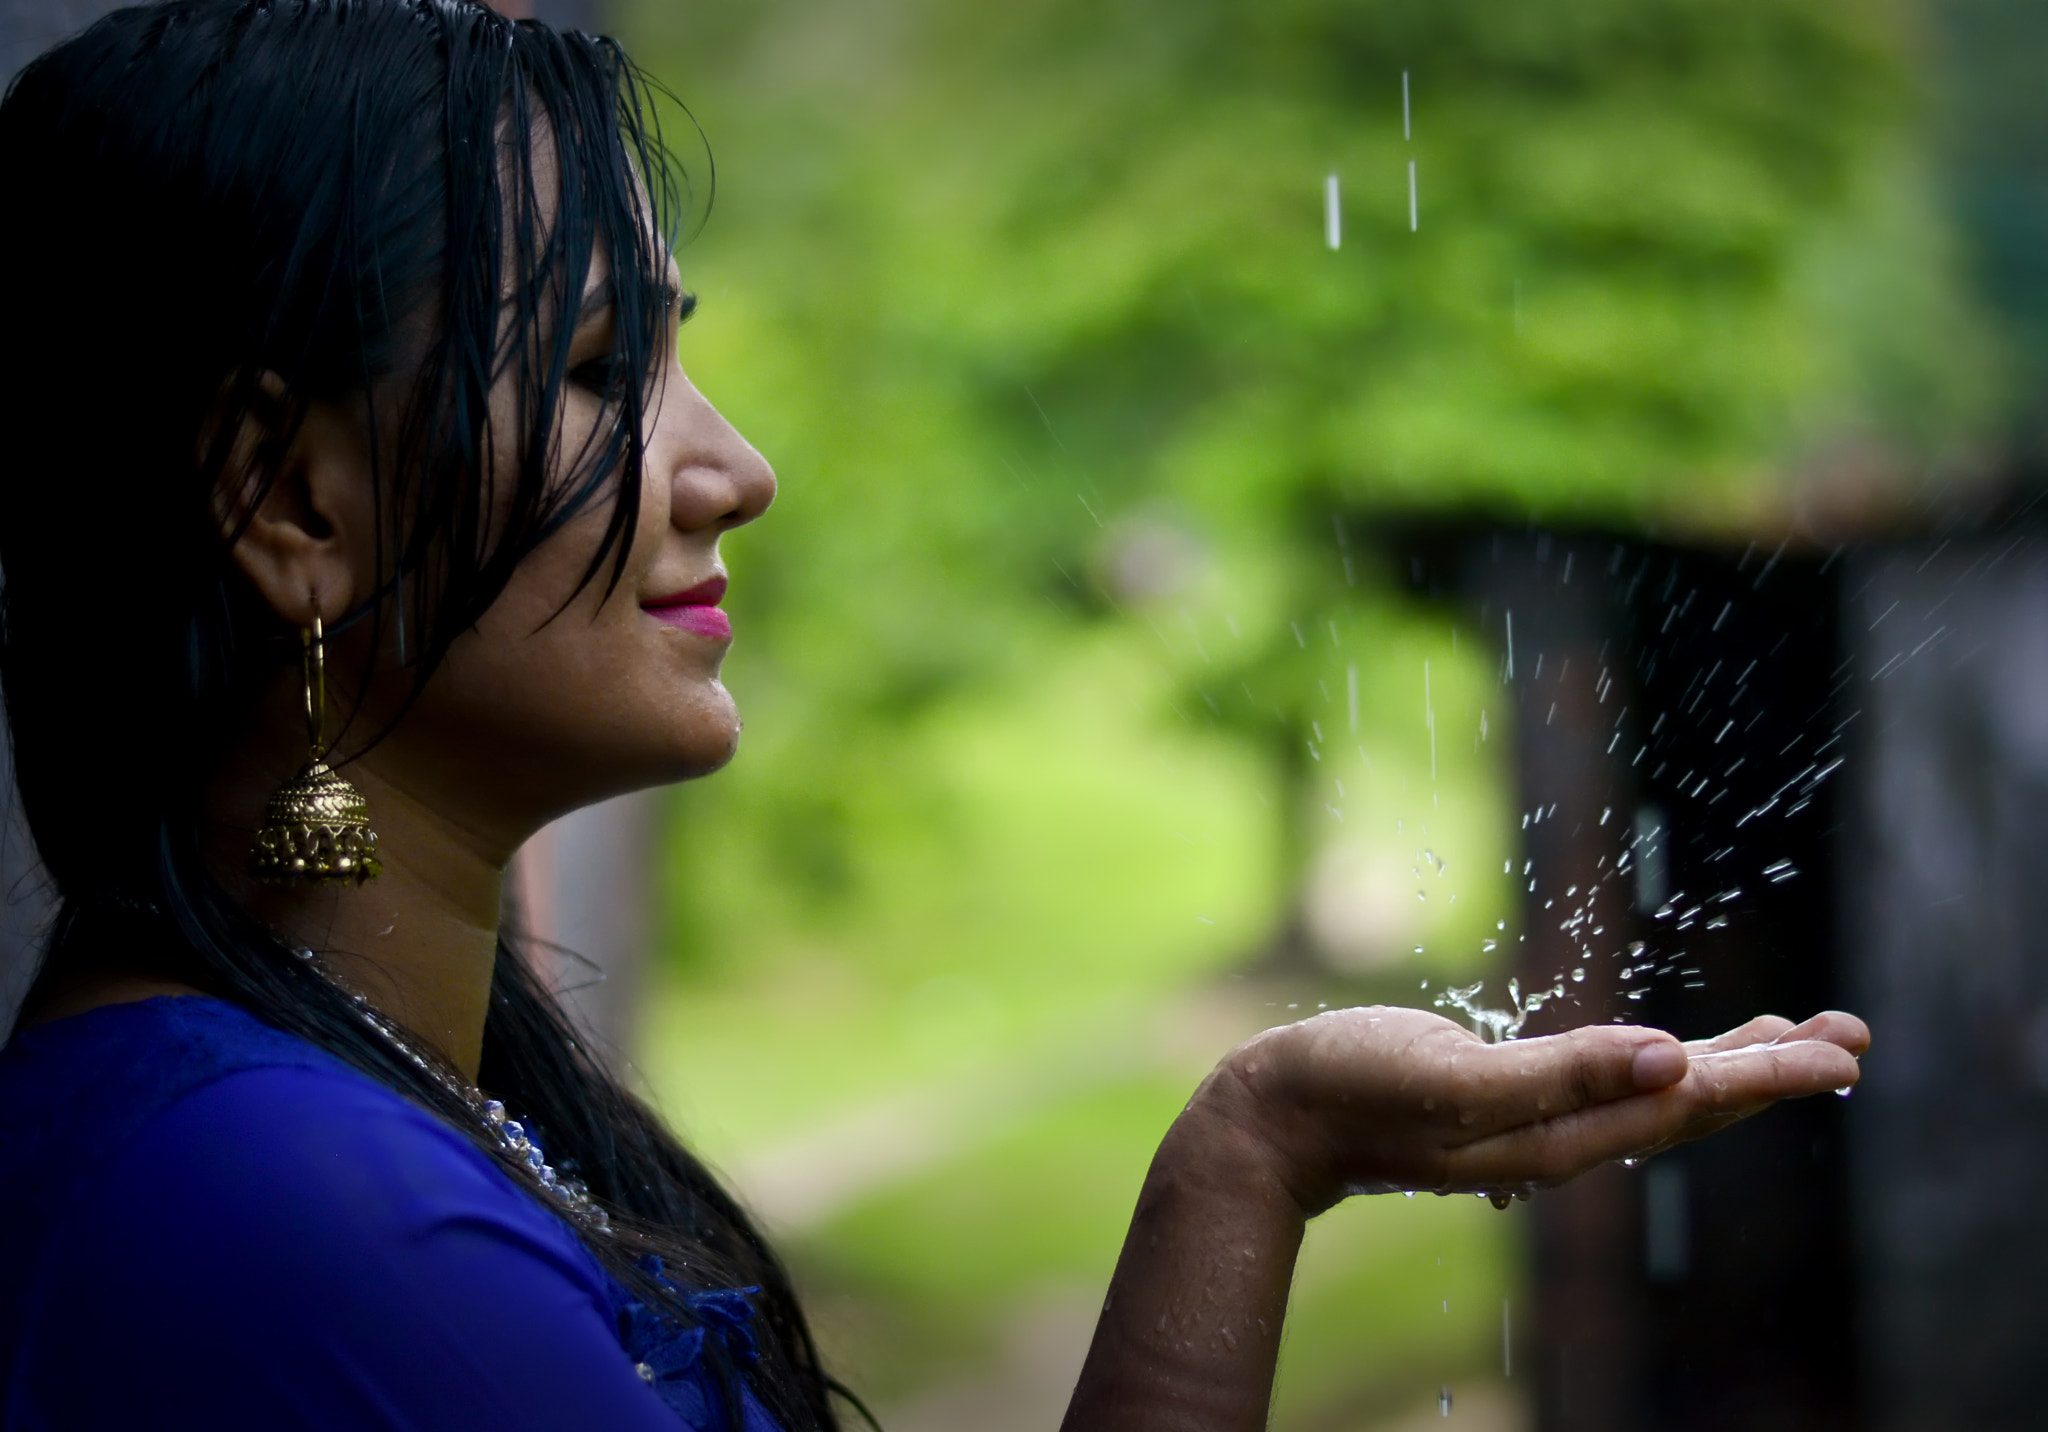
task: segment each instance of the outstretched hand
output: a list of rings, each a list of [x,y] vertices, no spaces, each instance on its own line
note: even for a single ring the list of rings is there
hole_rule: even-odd
[[[1402,1007],[1337,1010],[1259,1035],[1232,1052],[1207,1079],[1170,1130],[1149,1171],[1066,1422],[1065,1432],[1255,1432],[1265,1427],[1288,1291],[1305,1221],[1353,1191],[1471,1191],[1504,1197],[1565,1180],[1602,1162],[1644,1154],[1706,1134],[1779,1100],[1853,1085],[1870,1035],[1860,1019],[1825,1013],[1799,1025],[1765,1016],[1713,1040],[1686,1043],[1647,1027],[1594,1026],[1555,1036],[1491,1044],[1439,1015]]]
[[[1231,1054],[1198,1092],[1189,1112],[1212,1116],[1270,1156],[1272,1171],[1306,1217],[1352,1193],[1409,1190],[1511,1194],[1560,1183],[1600,1163],[1649,1153],[1711,1132],[1778,1101],[1852,1086],[1870,1034],[1861,1020],[1839,1012],[1822,1013],[1799,1025],[1768,1015],[1713,1039],[1686,1043],[1657,1030],[1625,1026],[1591,1026],[1560,1035],[1490,1044],[1448,1019],[1410,1008],[1371,1007],[1332,1011],[1256,1036]]]

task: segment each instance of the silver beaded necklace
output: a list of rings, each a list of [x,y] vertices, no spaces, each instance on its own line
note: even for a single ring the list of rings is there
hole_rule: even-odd
[[[360,1017],[393,1050],[469,1108],[481,1127],[515,1163],[525,1168],[547,1194],[574,1220],[602,1233],[610,1228],[606,1211],[592,1199],[581,1180],[562,1176],[546,1161],[543,1152],[519,1122],[508,1117],[504,1104],[452,1074],[445,1066],[424,1056],[363,994],[348,987],[307,947],[296,947],[294,953],[325,982],[345,994]]]

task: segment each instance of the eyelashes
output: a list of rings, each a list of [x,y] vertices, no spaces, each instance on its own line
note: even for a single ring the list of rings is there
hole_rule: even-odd
[[[606,405],[616,405],[624,402],[636,384],[626,366],[611,355],[580,364],[567,375],[572,383],[597,397]]]
[[[606,405],[622,404],[635,385],[633,376],[615,354],[609,353],[575,366],[568,374],[570,382],[599,398]],[[693,294],[681,293],[669,296],[666,307],[673,315],[673,325],[678,329],[690,320],[697,308],[697,300]],[[641,377],[641,387],[652,375],[646,374]]]

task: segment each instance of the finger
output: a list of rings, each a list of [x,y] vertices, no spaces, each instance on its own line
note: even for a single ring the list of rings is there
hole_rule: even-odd
[[[1562,1183],[1599,1164],[1634,1155],[1676,1140],[1686,1121],[1671,1090],[1640,1095],[1510,1130],[1447,1152],[1443,1166],[1443,1189],[1484,1191],[1550,1186]]]
[[[1481,1046],[1459,1060],[1457,1100],[1464,1109],[1478,1112],[1479,1118],[1467,1121],[1475,1138],[1678,1084],[1686,1074],[1687,1056],[1681,1043],[1662,1031],[1628,1026],[1589,1026],[1560,1035]]]
[[[1687,1041],[1685,1046],[1689,1055],[1717,1053],[1758,1043],[1768,1043],[1780,1039],[1795,1028],[1791,1020],[1775,1015],[1763,1015],[1750,1020],[1742,1026],[1709,1039]]]
[[[1692,1059],[1683,1080],[1674,1087],[1583,1107],[1565,1115],[1506,1130],[1448,1152],[1445,1165],[1446,1187],[1458,1189],[1508,1188],[1559,1183],[1595,1165],[1703,1135],[1787,1097],[1798,1097],[1853,1084],[1858,1072],[1853,1056],[1829,1041],[1804,1041],[1754,1045]]]
[[[1680,1092],[1691,1101],[1696,1116],[1746,1109],[1763,1103],[1853,1086],[1861,1076],[1854,1054],[1834,1042],[1818,1039],[1783,1040],[1694,1058]]]
[[[1862,1019],[1840,1011],[1825,1011],[1797,1025],[1777,1015],[1760,1016],[1737,1028],[1710,1039],[1687,1041],[1688,1054],[1718,1053],[1759,1043],[1784,1042],[1805,1039],[1818,1039],[1837,1044],[1857,1056],[1866,1051],[1870,1043],[1870,1032]]]
[[[1818,1040],[1832,1043],[1859,1057],[1871,1046],[1871,1033],[1865,1021],[1847,1012],[1830,1010],[1814,1016],[1780,1036],[1779,1043],[1799,1040]]]

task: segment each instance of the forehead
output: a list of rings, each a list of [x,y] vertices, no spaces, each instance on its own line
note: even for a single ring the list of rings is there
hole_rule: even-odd
[[[627,164],[623,183],[612,164],[615,153],[595,154],[573,144],[567,158],[578,165],[578,183],[564,184],[564,153],[550,117],[543,110],[532,117],[523,138],[508,124],[500,146],[501,190],[506,219],[502,253],[509,298],[524,284],[560,281],[544,272],[557,239],[564,238],[563,221],[588,235],[589,262],[578,304],[587,315],[609,306],[616,294],[611,250],[604,237],[603,209],[627,209],[640,234],[639,252],[653,258],[654,303],[673,310],[681,294],[680,271],[661,225],[659,207],[638,167]],[[564,214],[564,196],[573,192],[580,212]]]

